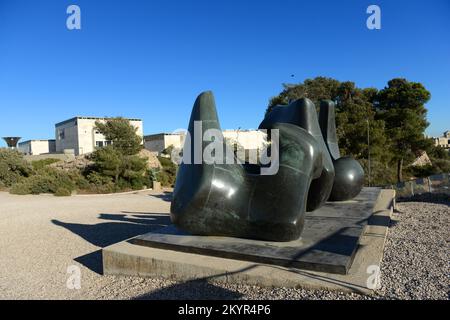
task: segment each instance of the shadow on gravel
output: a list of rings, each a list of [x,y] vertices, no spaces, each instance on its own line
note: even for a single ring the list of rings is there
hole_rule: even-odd
[[[194,280],[180,283],[157,290],[135,297],[134,300],[212,300],[235,300],[241,298],[242,294],[210,283],[205,279],[200,280]]]
[[[91,253],[76,258],[73,260],[83,265],[92,271],[100,275],[103,275],[103,265],[102,254],[102,250],[98,250]]]
[[[58,226],[62,227],[79,236],[95,246],[103,248],[121,241],[143,234],[153,231],[170,224],[170,218],[167,214],[153,213],[145,213],[139,212],[135,215],[131,211],[126,214],[114,214],[104,213],[99,215],[99,220],[108,220],[113,222],[104,222],[96,224],[90,224],[68,223],[53,219],[52,223]],[[102,274],[102,262],[101,249],[89,254],[73,259],[82,264],[94,272]]]
[[[149,196],[157,198],[164,200],[162,201],[171,202],[172,200],[172,192],[165,191],[161,194],[150,194]]]

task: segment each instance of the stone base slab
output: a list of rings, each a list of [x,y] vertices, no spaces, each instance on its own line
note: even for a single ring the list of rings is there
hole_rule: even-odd
[[[376,201],[359,238],[351,266],[345,274],[307,270],[258,262],[246,261],[194,253],[151,247],[135,244],[136,238],[118,243],[103,249],[103,260],[104,274],[150,277],[156,277],[180,281],[186,281],[196,279],[206,279],[214,281],[273,287],[299,287],[319,289],[326,289],[367,293],[373,291],[377,273],[382,260],[385,241],[387,235],[395,194],[394,190],[380,190]]]

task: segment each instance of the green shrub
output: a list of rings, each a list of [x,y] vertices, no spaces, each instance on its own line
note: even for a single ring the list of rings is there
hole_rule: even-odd
[[[175,178],[174,180],[173,177],[168,172],[163,169],[158,173],[158,177],[157,181],[161,183],[161,186],[168,187],[170,187],[174,185]]]
[[[450,160],[442,159],[432,159],[432,165],[427,165],[419,167],[409,167],[405,170],[407,174],[411,175],[412,177],[423,178],[428,177],[432,175],[443,173],[450,173]]]
[[[91,185],[91,190],[113,192],[142,189],[149,181],[147,170],[147,158],[140,157],[139,153],[142,149],[142,138],[136,134],[136,128],[132,126],[128,120],[121,118],[114,118],[102,123],[96,122],[96,126],[99,132],[103,134],[107,140],[113,141],[112,145],[96,149],[89,159],[95,163],[87,170],[86,175]]]
[[[17,183],[10,188],[10,192],[11,194],[20,195],[27,195],[31,193],[31,189],[29,185],[27,184],[21,183]]]
[[[162,186],[166,187],[170,187],[174,186],[176,179],[177,170],[177,166],[176,164],[171,161],[173,160],[163,157],[158,157],[158,159],[163,167],[160,171],[155,174],[156,176],[156,181],[160,182]]]
[[[371,176],[370,174],[371,182],[371,186],[381,186],[388,185],[396,183],[396,166],[388,163],[384,163],[376,160],[372,160],[370,164],[370,168]],[[368,162],[367,159],[358,159],[359,163],[360,163],[364,170],[365,176],[365,186],[368,186],[369,178]]]
[[[76,181],[73,180],[76,175],[74,172],[68,172],[50,167],[46,167],[36,172],[34,175],[27,178],[22,179],[21,181],[13,185],[10,191],[13,194],[33,194],[50,193],[55,194],[58,189],[65,189],[71,191],[75,190],[77,186]]]
[[[432,159],[433,167],[434,169],[434,173],[450,173],[450,160],[444,159]]]
[[[32,161],[31,164],[34,170],[40,170],[52,164],[60,161],[61,160],[50,158],[46,159]]]
[[[172,160],[170,158],[162,157],[163,156],[158,156],[158,159],[161,164],[164,168],[175,167],[177,166],[172,162]]]
[[[131,182],[131,188],[134,190],[142,190],[144,187],[144,179],[133,179]]]
[[[71,181],[75,184],[75,188],[79,190],[82,190],[89,189],[90,185],[88,180],[83,176],[79,170],[74,169],[66,172]]]
[[[24,177],[30,176],[32,172],[32,168],[28,162],[24,160],[23,155],[18,152],[14,150],[6,149],[0,149],[0,181],[4,187],[9,187],[18,182]]]
[[[432,165],[423,165],[425,166],[420,166],[412,167],[414,166],[409,167],[405,170],[407,174],[411,175],[413,177],[420,178],[424,178],[430,176],[434,174],[436,170]]]
[[[91,193],[98,193],[102,194],[109,193],[113,193],[117,191],[117,188],[113,181],[112,177],[104,176],[97,172],[93,171],[94,172],[89,173],[87,177],[87,180],[89,184],[89,187],[85,189]]]
[[[60,197],[62,197],[71,196],[72,192],[69,190],[65,188],[58,188],[55,193],[54,195]]]

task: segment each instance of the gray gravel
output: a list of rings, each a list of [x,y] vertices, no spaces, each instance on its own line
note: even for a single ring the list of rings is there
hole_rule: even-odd
[[[7,299],[449,299],[449,235],[450,199],[446,198],[424,198],[419,202],[400,202],[394,215],[386,245],[381,278],[382,287],[376,294],[369,296],[336,292],[280,288],[272,289],[250,286],[228,285],[198,281],[180,283],[159,279],[145,279],[134,277],[103,276],[97,273],[101,270],[100,249],[105,246],[148,231],[168,223],[169,198],[165,196],[152,196],[147,193],[115,196],[93,196],[62,198],[47,196],[14,196],[0,192],[0,248],[1,252],[0,275],[0,298]],[[80,290],[69,290],[66,285],[68,265],[80,266],[82,278]]]

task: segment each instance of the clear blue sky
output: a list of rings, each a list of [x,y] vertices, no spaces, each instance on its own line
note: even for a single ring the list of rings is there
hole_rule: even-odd
[[[77,115],[138,117],[143,119],[145,134],[167,131],[186,127],[193,103],[198,93],[209,89],[214,91],[223,129],[256,128],[262,119],[269,98],[280,92],[282,83],[300,82],[309,77],[324,76],[353,81],[359,86],[383,88],[389,79],[399,77],[422,82],[433,95],[428,105],[430,126],[427,132],[436,136],[450,127],[450,1],[363,1],[237,0],[159,1],[65,0],[43,1],[0,0],[0,136],[18,135],[26,139],[53,138],[55,123]],[[382,30],[366,29],[366,8],[371,4],[379,4],[382,12]],[[66,28],[66,9],[72,3],[81,7],[82,30],[70,31]]]

